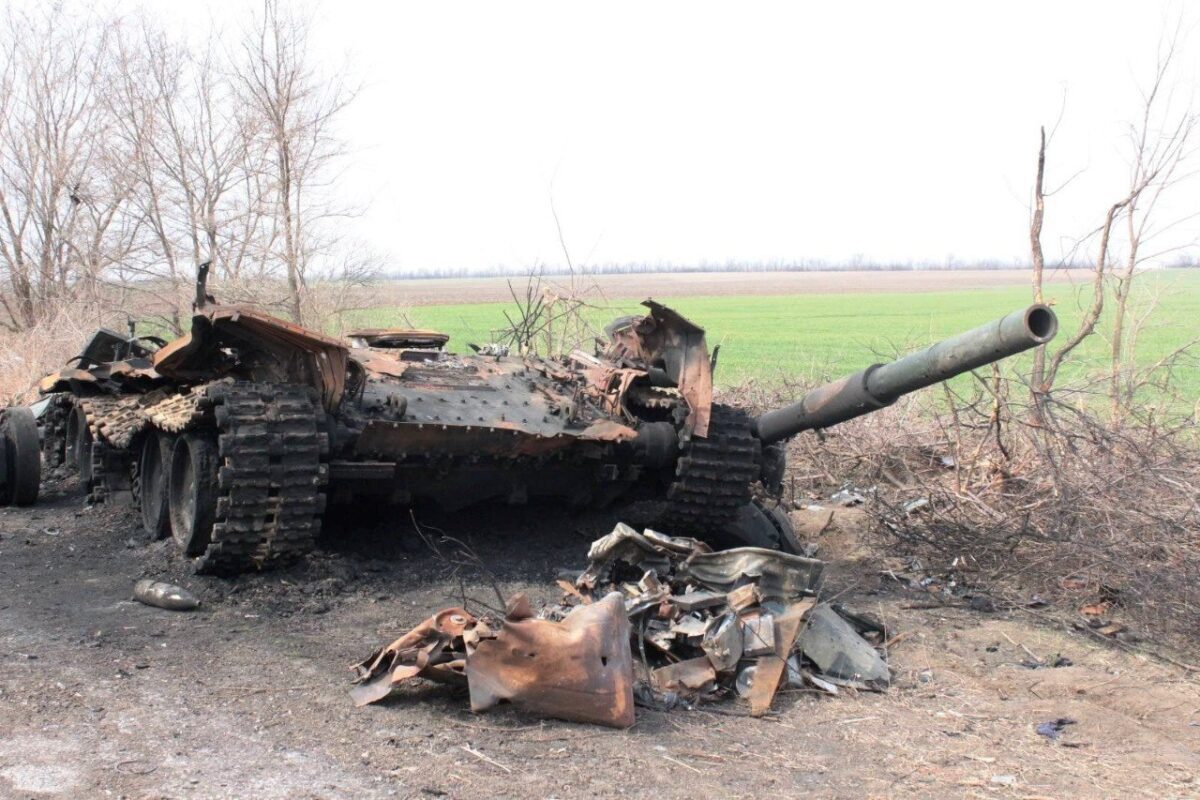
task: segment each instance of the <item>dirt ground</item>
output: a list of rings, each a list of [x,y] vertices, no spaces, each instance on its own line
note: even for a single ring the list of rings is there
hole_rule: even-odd
[[[387,704],[356,709],[347,697],[350,664],[443,606],[460,603],[458,582],[411,534],[407,515],[331,533],[325,549],[289,570],[234,581],[189,575],[167,542],[148,542],[127,510],[86,507],[71,481],[51,485],[36,508],[0,510],[0,797],[257,798],[700,797],[982,797],[993,798],[1200,797],[1200,684],[1180,671],[1040,622],[1027,614],[984,613],[953,606],[931,608],[928,597],[883,587],[846,517],[821,539],[831,564],[828,593],[884,617],[902,638],[890,652],[897,680],[891,693],[828,698],[793,691],[777,698],[775,715],[755,721],[738,701],[665,713],[640,709],[633,729],[618,731],[527,717],[508,709],[473,717],[461,692],[431,685]],[[611,527],[614,517],[537,508],[522,512],[491,510],[433,521],[492,561],[504,591],[527,590],[534,599],[548,599],[559,568],[582,566],[588,542]],[[130,602],[132,584],[143,575],[179,580],[204,598],[202,610],[177,614]],[[1037,734],[1036,724],[1064,717],[1076,720],[1055,743]],[[1030,670],[1031,656],[1047,663],[1064,656],[1071,665]],[[466,593],[487,601],[491,589],[473,580]]]
[[[755,295],[955,291],[966,289],[1029,285],[1030,273],[1028,269],[1002,270],[853,271],[749,273],[658,273],[588,276],[578,279],[590,286],[593,282],[608,299],[628,298],[733,295]],[[446,305],[512,301],[509,279],[520,291],[524,284],[524,277],[499,277],[403,280],[389,281],[375,288],[376,305]],[[1064,271],[1048,275],[1047,282],[1069,282],[1073,277]],[[547,276],[546,281],[553,284],[570,280],[565,276]],[[1075,280],[1080,280],[1084,273],[1075,273]]]

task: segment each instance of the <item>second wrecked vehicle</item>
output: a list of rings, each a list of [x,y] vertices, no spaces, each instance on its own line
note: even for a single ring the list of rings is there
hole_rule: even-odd
[[[784,470],[783,442],[800,431],[827,427],[886,406],[904,394],[1050,340],[1057,326],[1052,310],[1038,304],[888,365],[878,365],[814,391],[799,402],[759,417],[713,402],[713,366],[702,329],[665,306],[646,300],[649,314],[617,319],[594,351],[548,357],[516,356],[494,347],[466,357],[445,351],[446,336],[428,331],[361,331],[345,343],[246,307],[214,304],[206,293],[202,267],[190,333],[171,342],[98,331],[71,364],[41,381],[40,421],[45,465],[74,465],[94,500],[133,498],[149,534],[174,537],[201,572],[232,573],[266,568],[312,549],[328,502],[362,498],[369,502],[404,504],[426,499],[451,510],[488,500],[522,503],[542,496],[578,505],[605,505],[620,499],[660,500],[658,526],[674,534],[793,551],[798,545],[785,515],[754,499],[778,496]]]

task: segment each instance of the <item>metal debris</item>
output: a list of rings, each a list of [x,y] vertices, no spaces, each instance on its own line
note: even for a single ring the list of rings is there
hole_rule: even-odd
[[[536,618],[524,594],[510,599],[504,621],[479,620],[461,609],[446,609],[356,666],[358,686],[350,693],[359,705],[380,700],[401,684],[419,678],[466,681],[473,711],[482,711],[504,701],[541,715],[622,727],[633,725],[633,703],[661,710],[738,694],[748,699],[753,716],[765,715],[781,685],[833,695],[843,686],[882,691],[891,680],[887,664],[860,630],[882,642],[883,626],[867,615],[816,602],[824,562],[755,547],[714,552],[701,541],[618,525],[610,534],[592,543],[588,565],[573,584],[560,580],[563,600],[540,609]]]
[[[418,677],[441,682],[461,682],[465,666],[466,636],[468,629],[475,637],[483,633],[477,630],[480,621],[461,608],[449,608],[440,611],[389,645],[373,653],[365,660],[354,666],[357,686],[350,693],[356,705],[361,706],[381,700],[402,684]]]
[[[200,606],[201,600],[186,589],[177,585],[150,579],[142,579],[135,584],[133,594],[134,599],[143,604],[168,610],[181,611],[192,610]]]
[[[527,605],[516,613],[510,611],[494,638],[481,638],[473,649],[468,645],[466,656],[466,672],[472,711],[483,711],[504,701],[541,715],[624,728],[634,724],[632,656],[629,647],[630,629],[621,594],[613,592],[597,602],[575,608],[560,622],[530,618]]]
[[[1067,726],[1077,724],[1076,720],[1065,717],[1055,719],[1040,723],[1036,727],[1037,734],[1046,738],[1052,741],[1057,741]]]
[[[418,678],[469,686],[472,711],[483,711],[504,701],[545,716],[628,728],[634,721],[632,658],[629,648],[630,632],[621,594],[613,593],[598,601],[575,608],[560,622],[533,618],[527,598],[522,594],[511,598],[505,619],[495,626],[457,607],[442,610],[388,646],[354,666],[357,686],[350,693],[359,707],[384,699],[398,687]]]
[[[753,583],[760,598],[781,600],[793,597],[813,594],[818,586],[825,563],[818,560],[767,549],[746,547],[713,552],[697,552],[680,565],[684,578],[710,588],[732,591],[747,583]]]
[[[865,503],[866,499],[864,495],[850,487],[846,487],[831,495],[830,501],[836,505],[844,507],[850,507],[860,505]]]
[[[674,691],[678,693],[713,690],[717,677],[716,671],[708,658],[702,656],[655,669],[652,673],[651,682],[658,691]]]
[[[743,637],[743,657],[750,657],[759,656],[774,652],[775,647],[775,617],[769,614],[750,614],[742,619]]]
[[[865,689],[885,689],[891,678],[887,665],[876,650],[862,638],[855,629],[828,604],[819,604],[807,616],[807,624],[800,636],[797,646],[801,653],[819,667],[825,678],[836,684]]]
[[[882,626],[848,609],[849,622],[830,606],[816,604],[824,562],[761,548],[737,548],[714,552],[703,542],[647,530],[640,533],[620,523],[613,532],[592,544],[587,567],[557,608],[543,610],[543,615],[557,616],[566,608],[611,591],[620,591],[633,629],[637,701],[658,708],[669,702],[696,702],[739,694],[750,699],[752,715],[766,713],[779,686],[785,683],[835,695],[839,685],[874,690],[885,689],[891,678],[886,664],[859,629],[882,641]],[[695,635],[702,621],[703,635]]]

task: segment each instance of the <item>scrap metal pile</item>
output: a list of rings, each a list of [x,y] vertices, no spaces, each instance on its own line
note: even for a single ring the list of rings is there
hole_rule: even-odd
[[[889,685],[890,671],[875,645],[883,642],[884,630],[869,619],[818,601],[817,594],[824,563],[815,559],[755,547],[715,551],[699,540],[636,530],[620,523],[610,534],[591,544],[588,568],[573,582],[559,581],[565,593],[562,603],[546,606],[535,616],[524,594],[511,598],[503,621],[478,618],[460,608],[445,609],[355,666],[357,686],[350,693],[358,706],[382,700],[398,687],[419,678],[468,686],[472,711],[482,711],[504,701],[541,715],[625,727],[634,724],[634,703],[659,709],[738,694],[749,701],[751,715],[765,715],[781,685],[837,694],[840,687],[881,691]]]

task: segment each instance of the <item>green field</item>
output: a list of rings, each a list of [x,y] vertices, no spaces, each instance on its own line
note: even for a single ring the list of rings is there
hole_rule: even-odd
[[[721,344],[717,385],[735,385],[751,379],[772,384],[789,375],[807,380],[849,372],[975,326],[1030,303],[1028,288],[990,288],[969,291],[876,294],[864,293],[770,296],[657,297],[706,328],[710,346]],[[1200,334],[1200,271],[1169,271],[1140,275],[1133,302],[1140,314],[1154,302],[1158,303],[1137,344],[1137,361],[1144,365],[1152,364]],[[451,348],[465,352],[467,342],[492,342],[495,331],[504,327],[503,310],[512,310],[511,304],[488,304],[431,306],[408,310],[408,319],[415,325],[439,329],[452,335]],[[1104,373],[1110,345],[1105,335],[1106,313],[1100,334],[1085,342],[1063,374],[1069,380]],[[1063,283],[1049,286],[1047,294],[1060,318],[1060,342],[1083,316],[1079,291]],[[378,326],[403,325],[398,309],[378,308],[356,313],[352,324]],[[1177,388],[1194,401],[1200,394],[1200,372],[1194,360],[1176,373]],[[598,326],[614,316],[638,311],[638,299],[611,300],[605,310],[594,315]]]

